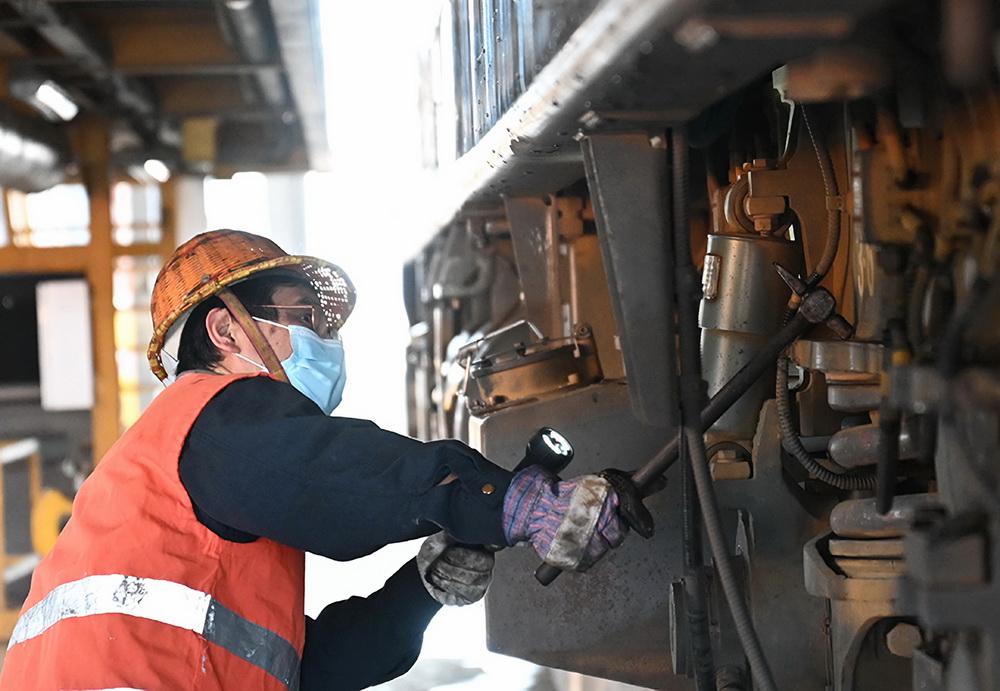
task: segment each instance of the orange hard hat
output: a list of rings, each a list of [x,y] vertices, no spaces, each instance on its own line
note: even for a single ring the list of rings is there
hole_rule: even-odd
[[[348,276],[336,265],[314,257],[288,254],[271,240],[251,233],[224,229],[200,234],[180,245],[159,272],[152,291],[151,309],[154,332],[147,353],[151,370],[162,380],[168,376],[161,355],[165,342],[178,334],[191,309],[203,300],[220,292],[227,286],[263,271],[278,268],[294,271],[308,280],[318,297],[328,323],[341,328],[353,309],[356,297],[355,289]]]

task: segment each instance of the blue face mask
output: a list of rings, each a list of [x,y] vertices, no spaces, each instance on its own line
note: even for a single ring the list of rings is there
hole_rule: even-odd
[[[312,400],[329,416],[340,403],[346,381],[345,357],[342,341],[335,339],[323,339],[309,328],[301,326],[287,326],[291,337],[292,353],[281,365],[293,386]]]
[[[340,404],[346,380],[343,343],[337,339],[323,339],[309,328],[302,326],[289,326],[254,317],[254,319],[287,329],[290,333],[292,350],[291,355],[280,363],[292,385],[313,401],[328,415]],[[266,371],[259,363],[252,361],[259,367]]]

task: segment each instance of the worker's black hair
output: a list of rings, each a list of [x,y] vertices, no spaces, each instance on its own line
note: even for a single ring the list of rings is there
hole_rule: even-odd
[[[178,349],[178,362],[176,374],[186,371],[197,370],[210,370],[222,360],[222,354],[209,338],[206,326],[206,317],[212,309],[226,306],[216,295],[204,300],[193,309],[183,328]],[[236,296],[252,316],[273,320],[277,318],[276,310],[261,305],[272,304],[274,292],[279,288],[285,286],[303,286],[312,290],[310,282],[300,275],[278,269],[265,272],[228,286],[230,291]]]

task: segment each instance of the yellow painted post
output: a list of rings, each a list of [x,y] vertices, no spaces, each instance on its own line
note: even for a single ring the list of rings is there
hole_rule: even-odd
[[[163,263],[170,257],[176,247],[177,227],[177,215],[176,211],[177,197],[177,176],[173,176],[167,181],[161,185],[161,226],[160,257]]]
[[[90,244],[88,250],[87,276],[91,291],[91,305],[95,384],[95,403],[92,415],[92,439],[95,464],[120,436],[119,389],[114,330],[113,281],[114,257],[111,211],[111,182],[108,119],[93,115],[80,122],[75,132],[77,150],[81,158],[81,175],[89,198],[90,220]]]

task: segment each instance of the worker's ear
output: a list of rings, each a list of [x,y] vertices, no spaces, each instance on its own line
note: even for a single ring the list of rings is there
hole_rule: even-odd
[[[230,312],[223,306],[210,310],[206,317],[206,330],[209,338],[213,345],[223,353],[235,353],[241,351],[236,341],[236,325]]]

